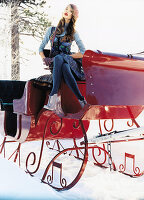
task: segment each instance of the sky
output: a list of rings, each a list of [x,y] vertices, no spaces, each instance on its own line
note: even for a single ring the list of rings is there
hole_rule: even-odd
[[[79,10],[79,18],[77,21],[77,25],[76,27],[80,34],[87,49],[91,49],[95,50],[98,49],[102,51],[124,53],[135,53],[143,50],[144,42],[144,28],[142,19],[144,19],[144,14],[143,10],[144,6],[144,0],[91,0],[87,1],[79,0],[63,0],[59,1],[55,0],[51,0],[46,3],[51,5],[51,10],[50,15],[56,16],[54,21],[55,25],[58,23],[60,17],[63,10],[69,3],[73,3],[77,5]]]

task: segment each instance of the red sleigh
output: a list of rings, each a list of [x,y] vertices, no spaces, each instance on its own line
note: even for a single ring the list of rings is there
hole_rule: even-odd
[[[108,167],[134,177],[138,177],[144,174],[143,163],[143,156],[139,154],[138,145],[142,147],[144,135],[143,119],[144,99],[144,59],[135,57],[131,58],[125,55],[104,53],[87,50],[84,55],[83,60],[83,66],[86,77],[86,81],[78,81],[78,85],[81,92],[86,99],[88,103],[82,110],[77,99],[63,81],[59,90],[60,104],[64,113],[55,112],[44,109],[43,105],[47,103],[50,91],[43,91],[34,87],[32,80],[27,82],[17,81],[0,81],[1,107],[0,116],[1,124],[0,122],[1,131],[4,135],[4,139],[1,145],[0,153],[9,159],[13,157],[15,162],[18,160],[21,166],[21,162],[25,163],[25,170],[31,175],[38,175],[43,182],[58,190],[70,189],[78,182],[82,175],[86,166],[88,160],[93,162],[95,166]],[[39,150],[28,152],[26,156],[21,152],[26,150],[25,144],[29,143],[29,145],[36,141],[41,141]],[[7,149],[7,144],[12,144],[18,143],[18,145],[7,157],[6,153]],[[26,161],[21,161],[23,159]]]

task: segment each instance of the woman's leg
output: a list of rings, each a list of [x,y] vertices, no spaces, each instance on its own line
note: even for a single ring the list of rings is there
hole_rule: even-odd
[[[59,94],[57,94],[61,83],[62,73],[62,66],[64,62],[63,57],[60,55],[56,55],[58,56],[55,56],[54,60],[53,75],[53,87],[51,92],[49,96],[49,99],[47,105],[44,106],[44,108],[51,110],[59,110],[61,113],[61,107],[59,106],[58,105],[59,100],[58,95]]]
[[[61,83],[62,75],[62,66],[64,62],[64,60],[62,56],[61,55],[57,55],[56,57],[55,55],[53,66],[53,87],[51,91],[50,96],[54,96],[52,95],[57,94]]]
[[[66,63],[65,62],[62,66],[62,71],[64,79],[69,88],[71,89],[79,100],[84,100],[84,98],[80,92],[76,81],[71,71],[70,65]]]

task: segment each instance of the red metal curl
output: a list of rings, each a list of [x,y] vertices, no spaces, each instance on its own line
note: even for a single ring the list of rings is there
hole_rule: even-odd
[[[107,132],[111,132],[113,130],[114,126],[114,121],[115,120],[111,119],[112,124],[110,129],[109,130],[106,126],[106,122],[109,120],[105,120],[104,123],[104,127]]]
[[[131,127],[134,125],[134,122],[131,118],[128,122],[127,120],[127,124],[130,128]],[[130,125],[130,121],[131,119],[131,123]]]
[[[32,155],[33,157],[33,162],[29,165],[34,165],[36,161],[36,154],[33,152],[32,152],[28,154],[26,161],[26,168],[27,172],[29,172],[30,174],[32,173],[28,170],[28,166],[29,162],[28,164],[30,156]]]
[[[106,152],[105,151],[107,150],[103,149],[106,147],[104,145],[104,148],[99,148],[101,147],[97,146],[94,148],[92,148],[92,153],[94,161],[95,159],[96,164],[101,165],[105,164],[106,160]],[[95,156],[95,149],[97,148],[99,151],[98,157],[99,156],[102,154],[102,150],[104,153],[104,161],[102,162],[98,162]]]
[[[60,131],[62,127],[62,118],[60,118],[60,126],[58,121],[53,121],[50,126],[50,133],[53,135],[57,135]],[[57,130],[55,132],[52,130]],[[58,128],[58,126],[59,126],[59,127]]]

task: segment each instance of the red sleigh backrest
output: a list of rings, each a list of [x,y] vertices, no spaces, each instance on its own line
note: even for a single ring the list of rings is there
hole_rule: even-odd
[[[83,60],[83,67],[85,72],[86,78],[86,98],[89,104],[96,105],[144,105],[144,60],[132,59],[128,58],[125,56],[121,57],[99,53],[89,50],[87,50],[84,55]]]
[[[30,80],[29,82],[28,80],[25,86],[23,96],[19,99],[17,99],[13,100],[13,109],[15,113],[19,113],[27,115],[37,115],[42,108],[44,104],[46,96],[46,92],[42,90],[35,88],[33,84],[33,80]]]

